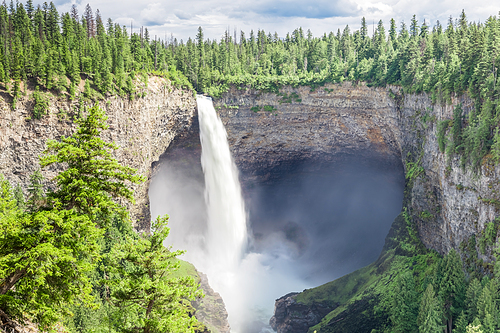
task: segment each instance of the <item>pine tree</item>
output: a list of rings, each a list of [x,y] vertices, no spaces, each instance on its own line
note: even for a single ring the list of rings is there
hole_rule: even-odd
[[[475,278],[470,281],[469,286],[466,293],[466,299],[465,303],[467,307],[467,317],[469,322],[473,321],[474,317],[475,319],[477,315],[477,304],[480,294],[481,296],[482,291],[482,287],[479,281]]]
[[[15,210],[13,204],[7,205],[2,203],[17,203],[12,193],[0,199],[0,209],[6,206],[11,213],[0,220],[0,229],[4,231],[0,240],[0,292],[0,310],[9,317],[21,320],[27,316],[38,323],[43,330],[49,328],[63,316],[69,314],[67,306],[79,299],[87,304],[92,302],[88,273],[94,269],[99,255],[98,242],[104,230],[95,224],[102,226],[116,213],[126,218],[123,208],[112,200],[111,196],[132,199],[132,191],[125,186],[125,181],[139,182],[140,177],[134,175],[135,170],[119,165],[107,150],[115,148],[114,144],[106,143],[99,137],[101,130],[106,129],[104,113],[95,107],[90,109],[87,117],[78,121],[79,127],[72,137],[62,138],[62,142],[49,141],[46,155],[41,158],[41,165],[45,166],[57,163],[63,164],[65,169],[56,176],[57,188],[45,198],[41,189],[42,179],[40,172],[35,172],[32,177],[32,183],[28,190],[30,194],[28,202],[31,211]],[[9,194],[12,190],[3,190]]]
[[[76,121],[80,128],[70,137],[63,137],[60,142],[56,141],[48,141],[45,155],[41,159],[41,166],[45,167],[58,163],[65,163],[69,167],[57,175],[55,179],[58,187],[57,191],[49,193],[49,198],[54,204],[69,209],[73,209],[79,213],[85,214],[97,223],[106,223],[105,218],[117,213],[124,214],[123,208],[111,199],[122,197],[133,202],[133,193],[128,184],[139,183],[144,178],[135,174],[136,170],[132,168],[120,165],[110,152],[118,149],[114,143],[108,143],[100,138],[100,133],[108,128],[104,112],[97,105],[89,109],[87,117]]]
[[[410,29],[410,35],[415,38],[416,37],[419,35],[419,29],[418,22],[416,18],[416,14],[415,16],[414,14],[411,20]]]
[[[419,305],[415,282],[411,272],[407,272],[399,276],[391,298],[390,309],[391,316],[390,316],[393,326],[394,332],[416,332],[418,327],[417,324],[417,318],[419,311]]]
[[[115,245],[110,255],[111,273],[116,277],[107,281],[111,288],[111,302],[117,307],[126,311],[121,311],[123,330],[149,333],[160,332],[195,332],[197,322],[195,317],[191,315],[192,309],[189,301],[202,296],[201,291],[197,291],[198,286],[192,276],[177,277],[172,274],[179,268],[179,261],[175,258],[183,253],[183,251],[171,251],[162,244],[169,233],[168,222],[168,216],[157,218],[151,225],[154,234],[137,238],[129,238],[128,242]],[[132,313],[136,313],[139,320],[130,320]]]
[[[455,328],[453,331],[453,333],[466,333],[467,327],[467,326],[469,322],[467,318],[467,314],[463,311],[462,311],[455,322]]]
[[[95,37],[96,34],[95,23],[92,9],[89,3],[88,5],[87,3],[83,17],[85,19],[86,25],[87,31],[86,29],[87,34],[87,38],[90,38]]]
[[[477,301],[477,318],[479,318],[484,325],[488,315],[492,317],[487,320],[491,323],[496,322],[497,318],[498,310],[498,305],[496,301],[497,289],[495,280],[490,280],[486,286],[483,289]]]
[[[456,318],[460,312],[464,309],[465,287],[465,277],[459,255],[453,248],[444,259],[440,270],[436,274],[440,274],[439,293],[439,297],[444,303],[444,309],[443,313],[447,324],[447,332],[451,333],[453,325],[453,318]]]
[[[19,210],[24,211],[26,207],[26,204],[24,194],[22,188],[20,184],[17,184],[13,191],[13,195],[16,201],[16,204]]]
[[[422,299],[417,320],[419,332],[422,333],[432,333],[441,332],[443,327],[441,325],[441,316],[440,305],[438,300],[434,292],[433,284],[429,284],[424,293]]]

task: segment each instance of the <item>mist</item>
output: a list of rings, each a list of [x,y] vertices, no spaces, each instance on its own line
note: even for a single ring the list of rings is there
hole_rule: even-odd
[[[214,279],[224,279],[232,292],[221,293],[229,313],[232,331],[246,333],[271,331],[267,323],[273,313],[274,300],[292,291],[300,291],[328,282],[373,262],[379,255],[392,222],[401,210],[404,181],[402,166],[390,167],[377,163],[371,163],[355,158],[344,159],[342,163],[328,164],[317,167],[314,163],[300,162],[292,168],[270,170],[270,179],[264,183],[244,181],[242,186],[247,214],[249,241],[248,248],[237,270],[229,276],[210,276],[210,267],[206,267],[206,251],[207,209],[204,196],[204,179],[198,154],[167,151],[151,183],[149,192],[152,216],[169,213],[171,231],[166,243],[176,249],[188,250],[180,259],[192,262],[199,270],[208,274],[210,283],[218,284]]]
[[[253,184],[246,192],[246,200],[253,237],[252,251],[280,256],[286,255],[293,263],[293,275],[314,286],[325,283],[349,273],[376,260],[380,253],[386,236],[394,219],[401,210],[404,182],[402,168],[373,164],[365,164],[363,160],[353,157],[336,164],[326,165],[312,169],[313,165],[306,162],[296,166],[294,172],[283,173],[278,169],[272,181],[265,184]]]

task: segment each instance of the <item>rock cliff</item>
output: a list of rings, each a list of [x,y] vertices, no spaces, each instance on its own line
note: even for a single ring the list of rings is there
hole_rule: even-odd
[[[389,166],[398,167],[401,160],[406,171],[414,164],[423,167],[422,171],[406,189],[411,192],[411,212],[417,221],[420,238],[427,247],[446,254],[452,247],[459,250],[460,244],[472,235],[480,233],[487,222],[493,221],[497,215],[498,174],[500,170],[489,162],[483,163],[482,174],[460,167],[459,157],[448,159],[445,154],[439,151],[437,139],[437,124],[440,120],[452,118],[454,106],[462,102],[465,117],[474,105],[468,98],[453,99],[452,103],[444,105],[433,104],[430,98],[424,94],[416,95],[401,94],[398,87],[370,88],[364,85],[354,86],[349,83],[339,85],[328,85],[312,90],[308,87],[285,87],[277,94],[233,89],[213,103],[225,125],[234,158],[244,178],[266,179],[273,168],[291,165],[293,161],[313,160],[319,163],[340,160],[347,155],[355,154],[365,158],[366,163],[382,163]]]
[[[148,180],[135,188],[136,204],[130,209],[138,231],[149,231],[149,209],[148,190],[152,163],[157,160],[176,136],[190,126],[196,107],[196,102],[191,92],[175,88],[166,80],[156,77],[151,77],[147,86],[139,86],[140,92],[144,97],[133,100],[117,97],[111,97],[100,103],[108,117],[109,131],[105,131],[105,139],[112,140],[120,147],[115,154],[120,163],[138,169],[138,173],[146,176]],[[38,120],[32,118],[33,101],[32,92],[29,87],[18,101],[16,109],[12,110],[9,96],[5,94],[0,99],[0,172],[13,184],[27,185],[31,174],[39,168],[38,157],[44,150],[48,139],[58,139],[62,136],[70,136],[77,127],[73,120],[79,113],[84,112],[84,106],[75,101],[68,101],[66,96],[57,97],[50,94],[48,113]],[[56,175],[57,169],[47,167],[42,173],[49,179]]]
[[[406,195],[406,206],[424,245],[443,254],[453,248],[462,252],[463,258],[480,269],[492,269],[488,263],[491,259],[491,244],[483,244],[483,250],[474,241],[481,238],[487,223],[494,221],[500,208],[499,187],[499,168],[486,158],[479,173],[460,166],[460,156],[449,158],[438,149],[437,125],[440,120],[452,119],[454,106],[461,102],[465,118],[475,105],[467,97],[455,98],[447,104],[433,104],[428,95],[403,94],[398,87],[372,88],[345,83],[341,85],[328,85],[314,89],[306,87],[286,87],[277,94],[252,91],[241,91],[234,89],[215,102],[216,107],[226,127],[234,157],[242,173],[242,178],[265,181],[273,168],[292,166],[294,161],[313,160],[319,163],[340,160],[347,155],[354,154],[365,157],[366,163],[381,163],[396,168],[401,160],[407,174]],[[270,320],[274,328],[281,332],[307,332],[308,328],[319,322],[324,314],[295,301],[297,295],[288,295],[277,300],[275,316]]]
[[[363,156],[366,163],[380,162],[388,165],[399,166],[400,157],[398,116],[394,107],[394,102],[383,89],[372,89],[365,86],[355,87],[348,84],[342,85],[330,85],[313,90],[308,87],[284,87],[280,95],[249,90],[245,91],[233,89],[214,103],[226,127],[229,142],[237,165],[245,178],[258,178],[263,181],[274,168],[286,169],[301,161],[313,161],[317,164],[340,162],[350,155]]]
[[[363,156],[365,163],[378,163],[385,167],[400,168],[402,164],[407,173],[413,172],[406,185],[406,206],[416,225],[419,236],[426,247],[445,253],[454,248],[463,252],[465,248],[478,254],[478,263],[489,269],[491,246],[485,243],[485,252],[470,239],[480,238],[487,223],[494,221],[500,208],[500,183],[498,179],[500,169],[486,159],[479,174],[460,167],[459,157],[448,158],[438,150],[437,125],[440,120],[452,118],[454,104],[462,103],[465,115],[475,106],[467,97],[456,98],[446,105],[433,104],[427,95],[404,95],[397,87],[371,88],[361,84],[357,86],[346,83],[339,85],[328,85],[314,89],[307,87],[284,87],[278,94],[233,88],[214,103],[226,127],[231,148],[243,180],[266,182],[276,169],[286,171],[302,161],[314,161],[313,166],[340,161],[351,155]],[[121,146],[116,155],[120,162],[136,168],[149,179],[136,189],[137,204],[131,209],[138,221],[137,230],[149,230],[149,212],[147,192],[152,167],[178,134],[197,133],[195,126],[191,126],[195,112],[195,101],[190,93],[176,89],[163,79],[151,78],[144,97],[133,101],[114,97],[101,104],[109,116],[110,130],[106,137]],[[14,184],[28,184],[29,175],[38,167],[38,155],[44,150],[46,140],[71,134],[76,127],[70,119],[78,114],[79,104],[52,96],[48,114],[37,120],[31,119],[32,101],[29,91],[20,99],[16,110],[11,110],[6,95],[0,101],[0,171]],[[278,332],[305,332],[338,304],[317,304],[316,308],[302,306],[294,293],[277,300],[276,314],[271,321]],[[47,177],[52,177],[57,170],[49,169],[44,171]],[[194,140],[187,140],[191,146]]]

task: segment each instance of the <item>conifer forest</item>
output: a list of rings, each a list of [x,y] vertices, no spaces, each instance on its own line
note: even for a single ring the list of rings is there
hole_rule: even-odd
[[[0,332],[19,332],[23,326],[33,324],[48,332],[207,332],[208,328],[195,318],[192,301],[203,296],[196,279],[184,272],[189,269],[176,257],[183,253],[165,248],[162,243],[169,233],[167,215],[152,221],[153,234],[136,234],[125,201],[134,201],[131,186],[146,180],[136,170],[118,163],[112,154],[117,146],[101,139],[101,133],[108,130],[105,115],[97,103],[111,96],[120,96],[132,100],[141,99],[136,82],[147,83],[150,76],[163,77],[184,90],[219,98],[232,87],[280,94],[280,88],[286,86],[320,89],[326,84],[350,83],[372,87],[399,87],[402,94],[427,94],[435,104],[446,105],[455,97],[466,95],[474,102],[474,109],[466,114],[460,103],[455,106],[452,119],[437,120],[437,138],[440,152],[450,159],[458,159],[461,167],[477,175],[486,162],[497,165],[500,161],[500,16],[493,15],[481,22],[469,22],[465,12],[447,22],[437,22],[432,26],[413,15],[408,22],[378,22],[372,34],[364,17],[359,25],[315,36],[299,27],[283,36],[269,31],[226,31],[220,39],[206,39],[202,26],[187,41],[151,35],[146,27],[135,28],[119,25],[88,5],[82,14],[75,5],[69,13],[59,13],[53,2],[37,5],[30,1],[0,4],[0,89],[10,96],[12,110],[28,85],[33,87],[33,119],[41,119],[46,115],[49,97],[55,95],[71,101],[80,100],[88,106],[83,116],[75,120],[77,129],[74,135],[47,142],[47,149],[40,159],[41,168],[58,165],[62,168],[47,190],[40,172],[33,173],[27,192],[0,175]],[[496,260],[478,265],[477,253],[466,257],[454,249],[444,256],[424,247],[410,226],[410,218],[404,209],[399,217],[402,233],[398,240],[406,258],[386,274],[395,274],[384,288],[373,313],[379,324],[376,332],[469,333],[476,332],[492,333],[500,331],[500,264]],[[500,255],[496,241],[500,224],[497,218],[463,248],[493,247],[495,259]],[[404,260],[416,263],[409,269]],[[283,99],[300,99],[282,94]]]

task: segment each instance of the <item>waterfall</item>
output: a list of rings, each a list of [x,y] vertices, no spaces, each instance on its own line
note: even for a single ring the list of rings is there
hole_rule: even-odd
[[[236,167],[232,159],[225,129],[213,106],[211,98],[198,95],[197,99],[200,130],[200,138],[202,147],[201,162],[205,179],[205,197],[208,213],[208,225],[205,239],[206,253],[205,261],[202,265],[208,276],[211,286],[222,295],[226,305],[231,323],[231,308],[239,305],[231,304],[238,281],[236,275],[247,244],[247,229],[246,214]]]
[[[209,258],[212,263],[222,269],[231,269],[238,265],[246,245],[247,235],[246,214],[236,167],[232,159],[227,139],[227,135],[223,123],[217,115],[210,98],[201,96],[197,98],[200,129],[200,137],[202,148],[201,160],[206,186],[205,195],[208,211],[208,231],[206,242]]]

